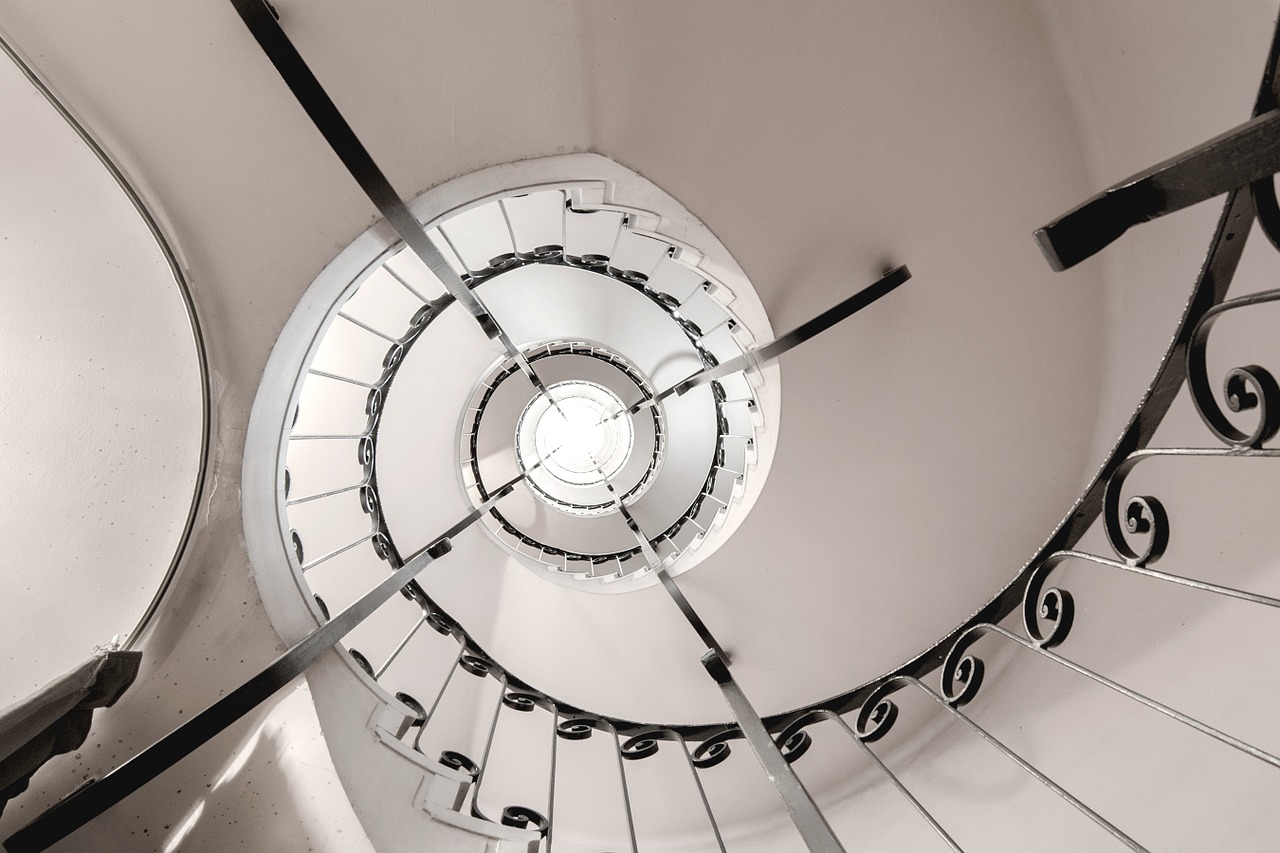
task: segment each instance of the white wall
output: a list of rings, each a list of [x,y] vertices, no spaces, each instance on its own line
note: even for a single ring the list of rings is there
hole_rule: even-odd
[[[91,150],[5,55],[0,55],[0,291],[0,525],[7,540],[0,576],[0,706],[6,705],[87,658],[94,646],[131,633],[165,579],[188,516],[200,459],[203,398],[191,328],[171,271],[139,215]]]

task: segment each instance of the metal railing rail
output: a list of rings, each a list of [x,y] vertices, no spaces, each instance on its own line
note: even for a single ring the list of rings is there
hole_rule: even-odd
[[[110,175],[134,209],[151,235],[171,274],[183,304],[192,335],[192,342],[199,376],[201,406],[200,447],[189,507],[163,579],[135,626],[123,641],[123,649],[135,649],[143,632],[149,625],[176,574],[193,535],[204,492],[206,477],[211,464],[213,403],[208,355],[202,326],[184,264],[174,242],[152,206],[98,139],[4,35],[0,32],[0,49],[85,144]]]

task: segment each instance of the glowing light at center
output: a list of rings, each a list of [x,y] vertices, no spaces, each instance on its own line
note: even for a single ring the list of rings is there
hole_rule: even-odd
[[[624,467],[631,453],[634,441],[634,428],[628,416],[613,417],[624,409],[623,403],[612,391],[595,383],[583,381],[568,381],[552,385],[548,390],[555,404],[544,395],[536,396],[526,409],[517,428],[516,447],[522,463],[527,470],[540,462],[549,474],[565,484],[586,487],[593,486],[613,477]]]

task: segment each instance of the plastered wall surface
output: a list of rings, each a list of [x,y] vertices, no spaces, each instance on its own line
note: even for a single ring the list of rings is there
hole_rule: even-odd
[[[0,329],[0,525],[8,541],[0,579],[0,704],[6,705],[86,659],[94,646],[131,633],[166,577],[191,505],[201,446],[202,394],[193,339],[182,299],[166,261],[127,198],[90,150],[6,56],[0,56]]]

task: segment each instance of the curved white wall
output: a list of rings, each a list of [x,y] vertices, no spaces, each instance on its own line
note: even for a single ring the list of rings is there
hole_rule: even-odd
[[[203,404],[198,359],[184,303],[166,259],[123,191],[87,146],[6,55],[0,54],[0,315],[0,528],[7,538],[0,580],[4,602],[0,633],[0,707],[87,659],[93,647],[132,632],[167,576],[188,517],[200,462]]]

